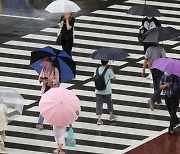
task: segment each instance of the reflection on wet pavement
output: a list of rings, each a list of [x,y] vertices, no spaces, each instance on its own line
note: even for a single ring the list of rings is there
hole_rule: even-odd
[[[2,43],[9,40],[10,39],[16,39],[26,34],[27,33],[33,33],[43,28],[47,27],[51,27],[57,24],[61,15],[62,14],[51,14],[45,11],[44,9],[47,5],[53,1],[54,0],[0,0],[0,34],[1,32],[0,39],[0,43]],[[86,15],[95,10],[99,9],[103,9],[110,5],[117,4],[121,4],[125,1],[123,0],[71,0],[73,1],[79,5],[82,10],[75,14],[75,16],[84,15]],[[34,18],[38,19],[36,20],[32,19]],[[38,20],[39,18],[44,20]]]
[[[45,11],[44,10],[48,4],[49,4],[54,0],[0,0],[0,10],[2,14],[15,15],[29,16],[38,17],[45,17],[45,18],[50,14]],[[81,11],[76,15],[85,14],[86,14],[94,10],[105,8],[108,5],[112,3],[114,3],[121,2],[118,0],[109,0],[72,0],[76,3],[81,7],[82,11]],[[54,15],[51,15],[51,17],[54,17]],[[123,0],[121,0],[122,3]]]

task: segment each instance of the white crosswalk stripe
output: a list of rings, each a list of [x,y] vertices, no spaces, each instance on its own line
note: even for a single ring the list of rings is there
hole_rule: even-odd
[[[154,111],[148,110],[147,101],[153,92],[152,81],[141,77],[143,58],[143,48],[138,42],[137,36],[139,31],[140,21],[142,17],[138,16],[127,15],[126,12],[130,7],[136,4],[143,4],[145,0],[128,0],[123,4],[119,5],[115,4],[103,10],[97,10],[88,15],[84,15],[77,18],[75,25],[75,37],[73,51],[73,58],[77,63],[77,74],[75,80],[60,85],[64,87],[72,89],[77,94],[81,101],[82,111],[77,122],[73,124],[75,135],[77,142],[77,146],[73,148],[64,146],[64,150],[70,153],[87,154],[121,154],[143,143],[160,135],[167,127],[169,123],[169,116],[163,99],[163,104],[157,106]],[[51,153],[56,147],[53,137],[53,133],[49,125],[45,121],[45,129],[42,131],[35,129],[39,110],[38,103],[34,103],[41,97],[40,87],[42,87],[38,81],[38,74],[29,67],[29,60],[32,51],[47,46],[51,46],[61,50],[61,47],[55,43],[58,26],[55,28],[49,27],[41,30],[36,34],[28,34],[24,36],[19,40],[12,40],[4,43],[0,49],[0,87],[12,87],[25,97],[26,101],[24,103],[27,109],[22,116],[18,116],[8,127],[7,134],[7,147],[5,152],[9,154],[21,154],[25,153],[30,154],[35,153],[39,154],[46,153]],[[95,113],[96,109],[94,86],[92,79],[94,72],[99,64],[99,60],[91,60],[90,54],[100,47],[114,47],[126,49],[130,56],[123,61],[116,61],[111,63],[116,73],[117,80],[112,82],[114,111],[117,116],[117,123],[110,123],[106,104],[104,104],[105,112],[102,117],[104,124],[103,126],[96,126],[97,117]],[[163,26],[171,26],[180,30],[179,21],[179,10],[180,4],[171,2],[171,3],[156,1],[148,1],[147,3],[157,7],[162,12],[163,16],[157,19],[161,20]],[[167,56],[180,59],[180,52],[179,39],[175,40],[165,41],[163,43],[167,49]],[[150,73],[148,69],[145,72]],[[180,112],[177,113],[180,117]]]

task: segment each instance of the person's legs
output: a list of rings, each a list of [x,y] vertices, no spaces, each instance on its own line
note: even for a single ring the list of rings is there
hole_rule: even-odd
[[[70,57],[71,55],[71,53],[73,45],[73,39],[69,39],[71,40],[66,40],[65,47],[64,46],[64,50]]]
[[[58,146],[57,150],[60,154],[62,151],[62,147],[63,145],[62,144],[58,144]]]
[[[41,114],[39,114],[38,123],[39,124],[43,124],[44,120],[44,119]]]
[[[1,131],[1,139],[0,146],[1,150],[3,150],[5,146],[4,141],[5,143],[5,131]]]
[[[66,41],[62,39],[61,44],[63,52],[64,50],[65,52]]]
[[[111,95],[109,94],[110,95],[105,95],[105,97],[104,98],[107,103],[107,107],[108,111],[110,114],[110,121],[115,121],[116,119],[116,118],[113,113],[114,109],[113,107],[113,103]]]
[[[170,128],[174,129],[172,128],[175,127],[177,123],[178,120],[179,122],[179,120],[176,113],[177,113],[177,110],[179,106],[179,102],[177,98],[174,96],[173,96],[169,98],[169,102],[171,106],[170,115],[171,116],[170,121]]]
[[[161,99],[161,95],[160,95],[162,90],[160,88],[160,82],[163,75],[163,73],[161,71],[157,70],[157,80],[156,78],[157,82],[156,80],[157,84],[157,85],[155,93],[156,93],[157,90],[158,94],[157,99],[157,104],[161,104],[162,103]]]
[[[1,142],[3,142],[4,144],[5,140],[5,131],[2,131],[1,134]]]
[[[101,124],[100,123],[102,124],[101,115],[102,115],[103,105],[104,100],[103,97],[105,96],[97,94],[96,95],[96,115],[98,115],[98,119],[97,124]]]
[[[44,119],[40,113],[38,119],[38,125],[37,123],[36,128],[40,129],[41,131],[43,129],[43,125]]]
[[[151,99],[152,99],[153,103],[157,102],[161,102],[161,98],[160,95],[162,90],[160,88],[160,81],[162,77],[163,73],[160,71],[156,69],[152,69],[151,71],[152,73],[153,81],[154,89],[154,93]]]

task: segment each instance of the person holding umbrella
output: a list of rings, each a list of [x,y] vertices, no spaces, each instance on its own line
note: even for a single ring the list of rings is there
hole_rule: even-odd
[[[170,115],[170,125],[168,131],[168,132],[170,135],[173,134],[173,128],[179,125],[180,123],[179,119],[178,118],[176,113],[179,106],[180,86],[180,77],[174,75],[166,72],[162,77],[162,78],[160,82],[160,89],[164,91],[163,92],[165,96],[165,100],[166,106]]]
[[[48,47],[41,48],[31,52],[31,56],[30,65],[39,75],[39,80],[42,84],[42,94],[50,90],[48,89],[54,89],[54,88],[59,86],[59,83],[63,83],[73,79],[74,77],[75,79],[76,71],[76,64],[70,56],[64,51],[59,50],[48,46]],[[37,128],[42,129],[43,129],[43,123],[44,119],[43,116],[42,117],[40,113],[39,121],[37,127]]]
[[[51,88],[59,87],[59,70],[53,66],[53,62],[50,57],[46,57],[42,60],[42,64],[40,64],[44,67],[41,72],[39,76],[39,82],[42,83],[42,87],[41,90],[42,94],[46,92]],[[38,123],[35,127],[41,130],[43,129],[43,123],[44,119],[41,114],[39,114]]]
[[[79,113],[81,109],[80,105],[80,101],[79,99],[72,90],[69,90],[64,88],[58,87],[60,88],[52,88],[44,94],[43,95],[41,98],[39,105],[40,109],[40,113],[42,114],[46,121],[48,123],[52,125],[53,125],[54,136],[58,146],[56,150],[54,150],[54,154],[61,154],[63,153],[62,148],[65,142],[66,128],[68,126],[72,127],[72,123],[76,121],[78,118]]]
[[[17,118],[17,115],[22,115],[23,111],[24,104],[26,100],[15,90],[11,88],[0,88],[0,132],[1,136],[0,149],[3,150],[5,146],[5,140],[6,136],[5,132],[7,128],[8,122],[10,122],[16,118]]]
[[[127,14],[136,15],[145,17],[142,21],[142,23],[139,30],[139,37],[138,35],[139,40],[144,46],[144,52],[146,52],[147,48],[152,44],[145,43],[141,41],[141,36],[145,33],[151,29],[159,27],[161,27],[161,26],[160,22],[154,17],[158,17],[162,15],[161,14],[159,10],[156,7],[149,5],[148,6],[145,0],[145,4],[140,4],[132,6],[127,12]]]
[[[162,58],[158,60],[156,60],[153,64],[153,66],[158,69],[165,72],[165,73],[162,77],[160,83],[160,89],[164,91],[163,92],[165,96],[165,100],[166,106],[170,115],[170,125],[168,131],[168,132],[171,136],[173,133],[173,129],[178,126],[179,126],[180,122],[177,116],[177,110],[179,106],[180,96],[180,68],[180,61],[178,60],[173,59],[169,58]]]
[[[98,116],[97,125],[103,125],[103,122],[101,118],[103,105],[104,102],[107,102],[108,110],[108,111],[110,114],[110,120],[111,122],[116,121],[117,117],[113,114],[113,102],[111,97],[112,93],[111,84],[111,80],[115,80],[116,78],[112,67],[108,65],[109,60],[122,60],[130,55],[122,49],[116,48],[103,48],[101,49],[96,51],[92,53],[91,58],[101,60],[101,66],[99,66],[96,70],[94,74],[95,87],[96,99],[96,113]]]
[[[61,34],[57,37],[61,37],[60,40],[61,38],[60,44],[62,45],[62,49],[70,56],[71,56],[71,53],[73,45],[73,35],[74,37],[73,31],[74,33],[74,28],[75,18],[73,16],[72,12],[68,13],[64,13],[64,15],[62,16],[59,24],[61,28],[61,32],[60,32]]]
[[[153,43],[142,42],[141,39],[142,35],[146,33],[148,31],[154,28],[160,28],[161,26],[161,22],[160,24],[159,20],[154,17],[147,17],[143,19],[142,22],[142,23],[139,29],[139,38],[138,36],[140,43],[141,41],[144,47],[144,52],[146,53],[147,48],[151,46],[152,44]]]
[[[60,30],[58,32],[58,36],[56,42],[58,45],[62,45],[62,49],[70,56],[71,56],[71,52],[73,45],[73,35],[75,19],[72,14],[81,10],[79,6],[74,2],[69,0],[55,0],[47,6],[45,10],[51,13],[60,13],[64,14],[61,18],[59,25],[60,25]]]

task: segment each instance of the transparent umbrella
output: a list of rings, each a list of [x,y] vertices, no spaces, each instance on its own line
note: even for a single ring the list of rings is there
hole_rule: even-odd
[[[7,114],[8,120],[9,122],[13,120],[17,115],[21,115],[23,111],[23,107],[25,105],[23,105],[25,100],[24,99],[17,91],[11,88],[0,88],[0,104],[4,104],[6,106],[7,110]]]

